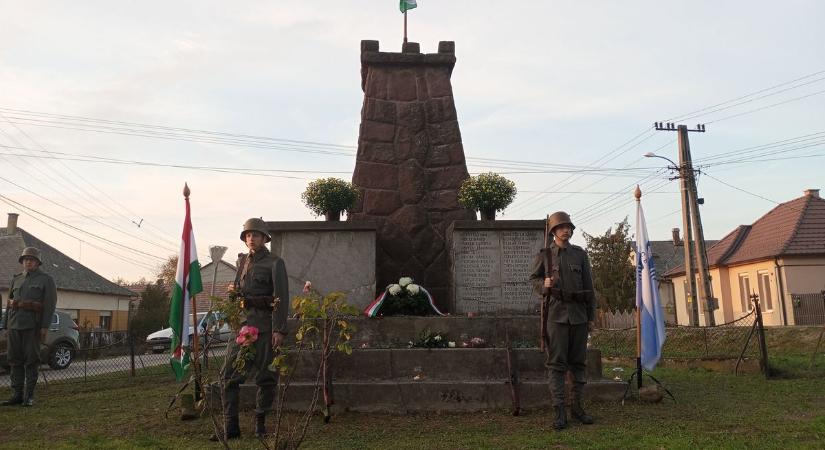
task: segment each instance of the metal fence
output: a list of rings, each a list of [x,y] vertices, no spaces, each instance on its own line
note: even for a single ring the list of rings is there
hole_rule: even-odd
[[[54,370],[45,363],[40,368],[40,382],[82,382],[101,379],[114,379],[156,374],[165,370],[171,374],[170,363],[170,353],[168,349],[160,353],[154,353],[150,347],[143,342],[131,341],[127,332],[95,332],[82,332],[79,339],[81,348],[73,352],[71,362],[66,369]],[[218,366],[222,364],[226,349],[225,343],[209,342],[205,352],[204,364],[208,366]],[[10,377],[6,368],[0,367],[0,387],[10,386]]]
[[[794,325],[825,325],[825,291],[814,293],[791,294],[793,309]]]
[[[666,338],[662,351],[662,358],[699,358],[732,359],[752,358],[759,360],[763,372],[768,373],[767,360],[767,351],[764,338],[764,329],[758,304],[758,299],[754,298],[757,305],[749,314],[732,322],[710,327],[682,326],[666,326]],[[600,350],[603,357],[621,357],[632,358],[636,357],[636,326],[619,329],[597,329],[592,334],[592,345]]]

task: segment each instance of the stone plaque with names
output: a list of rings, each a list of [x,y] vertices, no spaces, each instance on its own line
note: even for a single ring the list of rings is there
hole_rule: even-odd
[[[451,251],[453,274],[453,311],[458,314],[475,313],[513,313],[530,314],[537,311],[540,299],[533,291],[529,278],[534,258],[543,245],[543,221],[458,221],[453,225]]]

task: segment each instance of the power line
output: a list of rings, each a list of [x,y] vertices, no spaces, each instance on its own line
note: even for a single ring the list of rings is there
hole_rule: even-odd
[[[38,197],[50,203],[87,219],[125,235],[170,252],[175,252],[178,250],[168,248],[153,242],[131,234],[98,220],[93,217],[86,215],[67,206],[61,204],[39,194],[4,177],[0,176],[0,179],[14,186]]]
[[[131,160],[123,160],[105,157],[84,156],[80,157],[65,157],[37,155],[31,155],[15,153],[6,153],[0,152],[0,155],[8,155],[26,158],[67,160],[71,161],[123,165],[132,165],[197,170],[214,172],[266,177],[305,180],[309,178],[280,175],[274,175],[267,173],[255,173],[258,172],[311,173],[317,174],[326,173],[350,173],[352,172],[334,171],[327,172],[323,171],[311,171],[268,169],[216,167],[212,166],[199,166],[180,164],[170,164]],[[0,148],[10,148],[10,146],[0,145]]]
[[[34,215],[29,215],[28,217],[33,219],[59,232],[76,240],[81,243],[85,244],[113,257],[129,263],[134,264],[148,270],[154,270],[155,267],[135,259],[115,253],[111,251],[98,246],[75,236],[48,223]],[[2,201],[14,209],[22,212],[22,209],[17,208],[11,203],[0,197],[0,201]]]
[[[674,122],[686,120],[701,116],[696,114],[709,110],[750,97],[790,84],[825,73],[825,70],[821,70],[801,77],[766,88],[720,103],[713,105],[678,116],[663,121],[666,122]],[[797,87],[799,87],[823,80],[825,78],[821,78],[795,87]],[[794,89],[794,87],[781,91],[783,92],[790,89]]]
[[[222,136],[235,138],[268,141],[307,146],[347,149],[355,149],[355,147],[350,145],[336,144],[261,136],[197,129],[156,125],[122,121],[117,121],[79,116],[66,115],[0,107],[0,111],[5,111],[30,115],[37,117],[47,117],[80,121],[104,123],[109,124],[151,129],[159,129],[192,134],[203,134],[213,136]]]
[[[801,212],[801,210],[765,197],[735,186],[731,184],[714,177],[706,172],[704,172],[704,175],[726,186],[736,190],[752,196],[772,203],[778,205],[783,206],[795,211]]]
[[[709,124],[716,123],[726,120],[760,111],[789,103],[807,98],[825,93],[825,90],[819,91],[802,96],[784,101],[761,107],[744,112],[728,116],[718,119],[710,121],[705,122],[705,124]]]
[[[163,261],[166,259],[164,258],[144,252],[95,234],[81,229],[52,217],[33,208],[27,206],[15,201],[4,195],[0,194],[0,199],[4,199],[7,204],[10,202],[19,207],[38,214],[62,225],[95,238],[139,254],[152,258]]]

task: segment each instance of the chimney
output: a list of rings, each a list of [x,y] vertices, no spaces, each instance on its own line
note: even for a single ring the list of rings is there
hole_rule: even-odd
[[[682,246],[685,244],[684,243],[680,237],[680,229],[678,228],[673,228],[672,231],[672,235],[673,245],[676,246]]]
[[[807,189],[804,191],[804,195],[810,197],[816,198],[820,198],[820,194],[819,193],[820,189]]]
[[[6,230],[7,235],[12,235],[16,234],[17,228],[17,223],[19,214],[15,213],[8,213],[7,229]]]

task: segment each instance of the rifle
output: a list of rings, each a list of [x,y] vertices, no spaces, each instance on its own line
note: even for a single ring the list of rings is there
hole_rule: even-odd
[[[512,416],[519,416],[520,412],[519,382],[517,368],[514,363],[513,358],[512,349],[509,337],[509,330],[506,328],[505,335],[505,345],[507,366],[509,374],[509,381],[512,404]]]
[[[542,279],[542,301],[540,307],[540,350],[543,351],[546,349],[547,333],[546,327],[547,315],[547,304],[549,300],[550,290],[549,288],[544,287],[544,279]],[[544,242],[544,262],[543,260],[545,279],[550,274],[552,274],[551,256],[548,247],[548,231],[549,215],[545,219]]]

